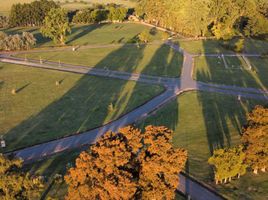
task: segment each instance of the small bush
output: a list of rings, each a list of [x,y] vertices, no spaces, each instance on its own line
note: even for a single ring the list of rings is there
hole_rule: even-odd
[[[27,32],[23,32],[22,35],[17,34],[15,35],[6,35],[5,33],[1,32],[0,33],[0,51],[3,50],[7,51],[18,50],[28,50],[33,47],[36,43],[36,40],[32,33]]]
[[[145,30],[139,34],[138,37],[140,42],[146,43],[150,42],[151,38],[150,32],[147,30]]]
[[[232,41],[222,41],[221,46],[226,49],[229,50],[234,51],[239,53],[243,51],[244,50],[245,40],[243,39],[238,39],[236,42],[232,43]]]

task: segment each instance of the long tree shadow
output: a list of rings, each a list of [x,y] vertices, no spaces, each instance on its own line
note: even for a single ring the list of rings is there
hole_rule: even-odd
[[[150,61],[147,65],[142,71],[143,74],[150,74],[157,75],[161,74],[162,76],[173,77],[178,77],[180,76],[182,67],[183,55],[182,55],[165,44],[162,44],[156,51]]]
[[[126,44],[117,50],[111,53],[105,58],[108,58],[101,61],[97,64],[95,66],[96,68],[100,68],[112,70],[129,72],[131,73],[135,72],[137,73],[139,69],[138,69],[140,62],[143,58],[143,53],[146,47],[146,45],[136,46]]]
[[[196,64],[195,75],[197,80],[205,82],[220,84],[232,86],[238,86],[247,88],[249,87],[254,88],[267,89],[268,86],[267,79],[263,78],[262,75],[268,75],[268,69],[266,69],[261,61],[260,62],[261,58],[256,58],[255,63],[252,63],[250,58],[239,56],[223,56],[219,54],[219,56],[209,57],[211,56],[203,57],[198,57],[194,60],[196,60]],[[209,50],[209,44],[207,41],[203,41],[203,47],[206,54],[207,47]],[[250,64],[247,63],[247,60],[249,60]],[[257,65],[263,65],[260,67]]]
[[[154,73],[158,74],[160,70],[162,74],[164,75],[162,76],[178,77],[180,76],[182,67],[180,64],[181,59],[179,54],[174,52],[169,46],[163,44],[158,48],[148,64],[141,70],[142,74],[150,73],[150,74]],[[158,110],[151,112],[147,119],[142,121],[138,122],[138,126],[143,129],[149,125],[159,126],[163,126],[167,127],[172,130],[175,131],[179,122],[179,103],[175,97],[173,100],[163,107]],[[175,62],[179,65],[174,65]],[[156,62],[157,64],[159,66],[156,66]],[[172,93],[173,91],[169,91]],[[160,62],[160,66],[159,63],[157,63]]]
[[[158,91],[157,88],[152,88],[150,94],[151,95],[146,95],[141,98],[134,98],[136,96],[142,96],[145,91],[149,90],[149,86],[142,84],[137,85],[126,81],[109,79],[110,78],[100,78],[84,75],[76,81],[72,88],[68,90],[65,94],[42,110],[41,112],[27,119],[17,126],[5,133],[5,139],[7,142],[8,148],[7,150],[15,149],[59,138],[70,134],[83,132],[87,130],[101,125],[107,123],[111,120],[116,118],[140,105],[145,101],[150,99]],[[129,55],[129,59],[125,62],[126,66],[131,67],[137,66],[142,57],[143,51],[139,49],[139,51],[134,55]],[[125,52],[125,46],[105,57],[99,64],[108,63],[115,55],[119,56],[122,51]],[[59,72],[58,82],[64,78],[65,79],[62,84],[71,79],[71,74],[63,72]],[[60,89],[61,85],[60,84],[54,87]],[[133,99],[132,98],[129,94],[133,94]]]
[[[244,99],[240,100],[235,96],[204,92],[198,92],[198,100],[201,104],[206,132],[208,148],[211,155],[215,149],[233,146],[239,142],[240,135],[242,131],[242,127],[246,121],[246,115],[257,103],[264,103],[261,101],[256,101]],[[231,62],[227,63],[230,67],[230,69],[225,67],[221,57],[217,58],[205,57],[203,62],[207,67],[202,70],[196,69],[196,76],[197,80],[206,80],[214,82],[217,81],[223,84],[230,85],[235,85],[240,84],[245,87],[251,86],[253,85],[249,81],[252,77],[251,73],[244,69],[232,69],[232,66],[243,66],[239,59],[235,58],[235,60],[230,60]],[[213,179],[212,169],[210,169],[210,178]],[[206,42],[204,42],[204,49],[206,49]],[[203,66],[194,66],[198,68]]]
[[[76,26],[72,27],[71,32],[72,32],[70,36],[69,36],[67,41],[66,44],[72,44],[77,40],[81,38],[91,32],[97,29],[101,28],[106,24],[94,24],[90,25]],[[85,45],[87,44],[82,44]]]

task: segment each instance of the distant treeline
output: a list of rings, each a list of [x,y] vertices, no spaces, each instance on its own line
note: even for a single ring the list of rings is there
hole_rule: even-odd
[[[128,9],[115,4],[109,4],[105,5],[99,4],[97,4],[93,6],[93,7],[79,11],[77,12],[73,18],[72,22],[75,23],[84,23],[82,24],[91,23],[97,23],[103,21],[122,21],[127,17]]]
[[[236,35],[242,34],[246,36],[258,36],[268,34],[268,0],[140,0],[139,5],[135,13],[148,22],[182,33],[188,36],[210,36],[214,35],[218,38],[223,38],[228,39]]]
[[[43,25],[44,19],[45,17],[52,8],[60,8],[59,3],[55,3],[54,1],[50,0],[39,0],[41,1],[36,0],[31,3],[25,3],[23,4],[19,3],[13,5],[10,12],[9,19],[0,16],[0,28],[9,25],[10,27],[23,26],[39,26]],[[84,23],[82,24],[91,23],[97,23],[103,21],[123,21],[127,16],[129,9],[113,3],[111,3],[106,5],[102,4],[95,4],[90,8],[79,10],[74,11],[70,11],[69,16],[70,14],[70,22],[75,23]]]
[[[140,19],[148,22],[188,36],[200,37],[215,36],[219,39],[229,39],[235,36],[264,36],[268,34],[268,0],[180,0],[139,0],[138,8],[130,9],[114,4],[95,4],[90,8],[69,12],[69,20],[73,23],[80,23],[84,24],[91,23],[96,23],[104,21],[122,21],[126,19],[128,15],[134,13]],[[44,19],[50,9],[60,7],[59,4],[51,0],[40,0],[29,3],[13,5],[9,17],[9,26],[13,27],[18,26],[39,26],[43,25]],[[7,19],[2,17],[0,20],[0,27],[7,25]]]
[[[12,6],[9,17],[9,26],[13,27],[18,26],[39,26],[43,24],[44,19],[47,14],[51,9],[52,8],[58,8],[59,6],[58,4],[51,0],[41,0],[39,1],[34,1],[31,3],[27,3],[21,4],[19,3]]]

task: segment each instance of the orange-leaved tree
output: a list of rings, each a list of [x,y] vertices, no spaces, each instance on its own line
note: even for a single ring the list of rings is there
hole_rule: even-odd
[[[256,106],[256,107],[248,116],[248,121],[247,125],[244,129],[243,131],[242,140],[244,147],[244,151],[246,154],[246,161],[249,165],[254,171],[254,173],[258,173],[259,168],[260,169],[265,172],[268,165],[268,109],[261,106]]]
[[[65,178],[68,185],[68,192],[66,199],[78,200],[89,199],[173,199],[179,182],[178,174],[184,167],[187,157],[187,153],[184,149],[174,148],[171,143],[172,135],[172,131],[164,127],[147,126],[144,133],[137,129],[129,126],[119,130],[118,133],[108,132],[101,137],[96,144],[92,145],[87,152],[82,152],[76,160],[76,166],[70,169]]]

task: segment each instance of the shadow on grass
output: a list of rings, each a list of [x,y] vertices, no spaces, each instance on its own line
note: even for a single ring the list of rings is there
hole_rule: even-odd
[[[29,83],[25,84],[25,85],[21,87],[16,90],[16,93],[18,93],[22,91],[30,85],[32,84],[30,83]]]
[[[5,140],[7,141],[8,149],[6,150],[11,150],[63,137],[70,134],[83,132],[109,122],[140,105],[154,96],[159,89],[147,86],[143,84],[138,85],[126,81],[109,79],[110,78],[98,78],[84,75],[76,82],[74,86],[56,101],[49,105],[38,114],[27,119],[17,126],[13,128],[5,134]],[[115,52],[113,52],[101,61],[99,65],[103,66],[103,63],[109,63],[111,58],[116,59],[123,59],[120,57],[115,58],[114,55],[119,55],[124,52],[128,57],[125,61],[126,66],[131,67],[137,66],[142,57],[143,51],[141,50],[137,51],[135,55],[127,54],[124,47],[123,47]],[[69,74],[62,72],[62,76],[56,81],[61,81],[64,77],[64,82],[69,80],[68,79]],[[61,84],[57,86],[60,90]],[[113,108],[109,108],[111,104]]]
[[[225,56],[212,57],[206,56],[208,57],[199,57],[195,59],[198,61],[199,65],[196,64],[196,79],[201,81],[232,86],[248,87],[255,88],[267,89],[268,85],[267,84],[267,79],[263,78],[263,74],[268,75],[268,69],[265,71],[263,67],[262,70],[257,66],[252,65],[253,69],[247,64],[243,57],[239,56],[235,57]],[[203,47],[206,54],[210,51],[210,46],[207,41],[203,41]],[[261,59],[260,57],[255,59]],[[208,49],[208,52],[205,50]],[[251,58],[244,58],[249,59]],[[261,65],[261,63],[258,64]]]
[[[114,51],[107,56],[106,59],[104,59],[94,66],[97,68],[102,68],[111,70],[122,71],[126,71],[131,73],[136,72],[140,62],[144,56],[143,53],[146,47],[146,45],[140,45],[140,47],[133,47],[133,45],[124,44],[121,48],[117,49],[119,50]]]
[[[206,130],[206,134],[211,156],[214,150],[220,148],[229,147],[236,144],[237,140],[233,142],[234,133],[242,134],[242,127],[246,122],[246,115],[257,103],[257,101],[249,101],[243,98],[240,102],[237,97],[228,95],[212,93],[209,96],[201,92],[198,95],[198,100],[201,104]],[[228,69],[225,67],[222,58],[216,58],[206,57],[205,61],[207,64],[207,69],[203,71],[197,70],[197,80],[201,80],[211,82],[215,82],[227,85],[236,85],[246,87],[260,86],[251,73],[244,68],[242,69],[234,69],[234,67],[242,66],[244,64],[238,59],[232,60],[232,58],[227,58]],[[210,173],[210,178],[213,179],[213,171],[211,168]],[[206,43],[204,40],[203,45],[206,50]],[[239,135],[235,138],[240,138]]]
[[[156,51],[146,68],[143,69],[142,73],[145,74],[154,74],[156,75],[161,73],[164,76],[175,77],[179,77],[181,73],[183,58],[183,56],[165,44],[162,44]]]
[[[66,43],[67,44],[71,44],[82,37],[95,30],[99,28],[100,28],[106,24],[93,24],[91,25],[77,26],[73,27],[71,31],[71,35],[69,35],[68,40]],[[87,44],[82,44],[85,45]]]

